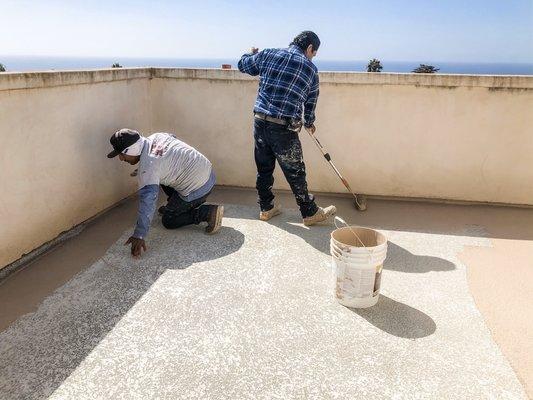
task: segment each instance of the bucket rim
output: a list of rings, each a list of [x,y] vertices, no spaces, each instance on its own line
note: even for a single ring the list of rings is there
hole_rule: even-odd
[[[387,241],[375,246],[367,246],[363,247],[359,246],[355,246],[343,243],[333,238],[330,238],[330,243],[335,246],[339,248],[344,248],[359,249],[363,250],[366,249],[371,250],[380,249],[386,247],[388,244],[388,239]]]
[[[375,249],[381,247],[387,246],[388,241],[387,237],[382,233],[375,229],[367,227],[361,226],[353,225],[349,227],[348,226],[336,229],[332,231],[330,235],[330,239],[336,244],[338,243],[340,245],[355,249],[365,249],[363,248],[371,249]],[[371,232],[375,234],[377,239],[378,244],[375,246],[367,246],[363,247],[361,246],[357,246],[341,242],[335,238],[335,234],[341,232],[350,232],[350,228],[354,230],[358,229]]]

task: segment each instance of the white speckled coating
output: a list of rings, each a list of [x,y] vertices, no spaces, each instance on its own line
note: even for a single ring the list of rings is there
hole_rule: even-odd
[[[24,316],[0,335],[0,399],[177,399],[525,399],[523,389],[493,340],[468,291],[464,268],[455,255],[466,245],[489,246],[489,241],[482,238],[393,231],[384,232],[390,240],[383,275],[380,301],[372,308],[354,311],[339,305],[334,297],[334,282],[328,253],[330,226],[307,228],[300,224],[297,212],[286,212],[267,223],[258,221],[256,208],[229,206],[220,234],[208,237],[198,226],[168,232],[156,221],[148,241],[149,251],[139,260],[130,259],[128,248],[122,246],[129,231],[97,262],[47,298],[35,313]]]

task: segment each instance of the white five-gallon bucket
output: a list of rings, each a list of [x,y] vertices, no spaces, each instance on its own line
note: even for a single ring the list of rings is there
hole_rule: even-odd
[[[386,257],[387,247],[387,240],[384,235],[372,229],[354,226],[348,226],[341,218],[336,217],[335,222],[337,229],[331,233],[330,250],[332,257],[332,264],[334,268],[336,277],[336,297],[341,304],[348,307],[361,308],[371,307],[377,303],[379,296],[383,263]],[[346,225],[342,229],[337,226],[338,221]]]

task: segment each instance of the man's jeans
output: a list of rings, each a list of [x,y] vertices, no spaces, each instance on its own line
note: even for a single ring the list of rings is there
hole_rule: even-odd
[[[259,197],[259,204],[262,211],[269,211],[273,206],[274,195],[272,189],[274,179],[273,174],[275,167],[275,161],[277,160],[294,195],[303,218],[314,215],[319,210],[314,201],[313,195],[309,194],[306,181],[306,175],[301,144],[297,133],[290,130],[285,126],[262,120],[254,119],[254,131],[255,147],[254,152],[257,169],[257,177],[256,186]]]
[[[196,224],[207,221],[209,210],[209,206],[204,204],[209,194],[190,202],[184,201],[173,188],[162,185],[160,186],[168,197],[168,202],[162,217],[162,223],[165,228],[172,229],[187,225]]]

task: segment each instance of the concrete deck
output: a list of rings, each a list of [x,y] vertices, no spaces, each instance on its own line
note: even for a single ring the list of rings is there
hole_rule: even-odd
[[[0,356],[0,398],[211,398],[215,399],[362,398],[525,398],[531,386],[531,310],[531,261],[533,257],[533,210],[476,206],[458,206],[404,202],[372,201],[366,214],[351,210],[349,198],[321,198],[321,204],[334,202],[345,219],[382,230],[390,240],[380,302],[369,310],[351,310],[339,305],[333,297],[333,277],[329,263],[328,238],[331,226],[304,228],[294,209],[268,223],[257,222],[253,191],[218,189],[212,200],[231,204],[221,234],[208,238],[196,227],[166,232],[156,220],[148,243],[149,251],[141,260],[132,260],[123,244],[135,215],[135,201],[126,202],[93,223],[81,233],[0,284]],[[279,197],[284,206],[294,207],[292,198],[284,194]]]

